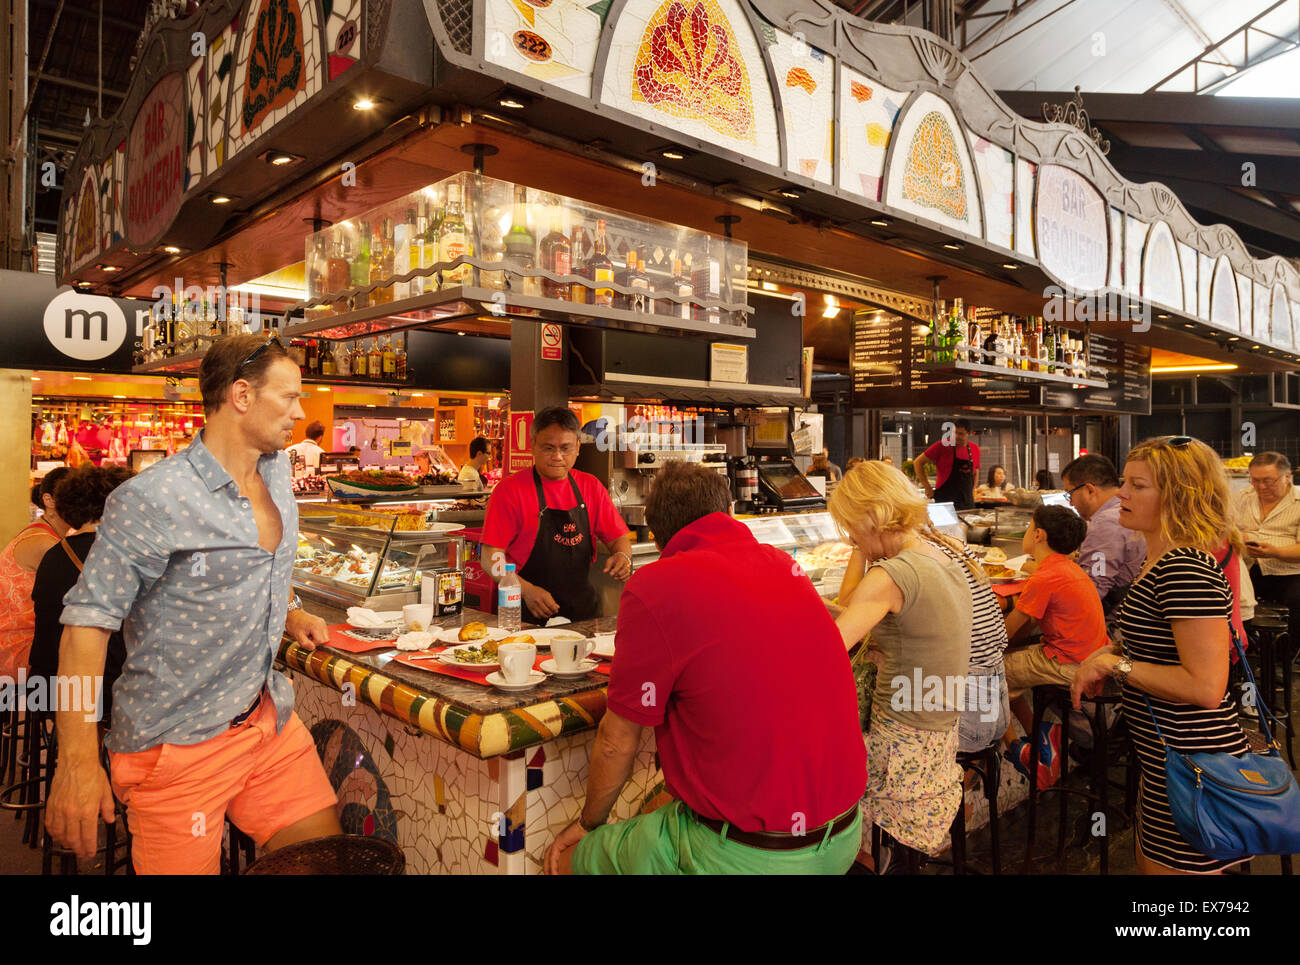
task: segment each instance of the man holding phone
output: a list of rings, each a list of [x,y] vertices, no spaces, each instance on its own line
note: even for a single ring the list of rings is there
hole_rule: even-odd
[[[1291,639],[1296,641],[1300,626],[1300,499],[1296,498],[1290,462],[1284,454],[1267,451],[1254,456],[1249,466],[1250,489],[1240,492],[1233,498],[1232,511],[1233,521],[1243,535],[1250,560],[1250,576],[1257,598],[1289,606]]]

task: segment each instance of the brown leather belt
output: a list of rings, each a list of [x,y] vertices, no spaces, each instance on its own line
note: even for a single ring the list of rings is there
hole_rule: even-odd
[[[777,851],[796,850],[818,845],[827,835],[827,826],[823,824],[802,834],[783,833],[759,831],[743,831],[720,820],[705,817],[696,813],[695,817],[698,822],[720,833],[726,828],[726,839],[754,848]],[[834,836],[849,828],[856,819],[859,807],[855,805],[830,823],[830,835]]]

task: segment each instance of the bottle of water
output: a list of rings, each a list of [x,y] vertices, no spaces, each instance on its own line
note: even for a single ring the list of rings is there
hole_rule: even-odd
[[[510,633],[517,633],[521,627],[522,589],[516,570],[516,565],[508,562],[505,566],[505,573],[498,586],[498,627]]]

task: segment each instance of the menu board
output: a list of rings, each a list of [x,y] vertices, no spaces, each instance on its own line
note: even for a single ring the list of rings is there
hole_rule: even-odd
[[[1089,388],[1074,389],[1066,385],[1045,387],[1043,391],[1043,405],[1048,408],[1073,409],[1148,415],[1151,410],[1151,379],[1150,372],[1151,350],[1148,346],[1129,343],[1094,334],[1090,338],[1090,355],[1094,378],[1104,377],[1108,384],[1106,389]]]

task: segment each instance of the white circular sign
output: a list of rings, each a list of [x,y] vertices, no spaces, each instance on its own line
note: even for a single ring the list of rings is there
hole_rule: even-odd
[[[1106,204],[1096,189],[1081,175],[1060,165],[1044,164],[1039,169],[1035,213],[1035,234],[1040,262],[1070,288],[1079,292],[1098,291],[1106,286],[1108,263],[1108,225]]]
[[[81,361],[94,361],[108,357],[118,350],[126,339],[128,329],[127,318],[112,298],[80,294],[70,290],[59,294],[47,304],[43,319],[46,336],[55,349],[70,358]]]

